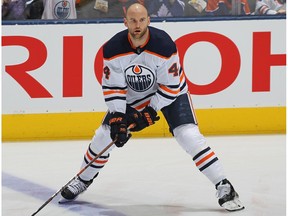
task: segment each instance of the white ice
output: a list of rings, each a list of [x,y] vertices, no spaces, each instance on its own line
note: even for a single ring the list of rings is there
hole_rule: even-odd
[[[248,136],[206,136],[208,145],[214,150],[224,167],[227,177],[231,181],[245,206],[245,210],[231,213],[227,212],[218,205],[215,195],[215,188],[206,177],[197,170],[191,158],[176,142],[173,138],[132,139],[122,148],[116,148],[112,151],[110,159],[98,177],[85,193],[79,197],[77,201],[66,205],[58,205],[58,195],[40,211],[36,216],[155,216],[217,216],[230,214],[234,216],[269,216],[273,215],[282,216],[286,214],[286,135],[252,135]],[[76,141],[8,142],[2,144],[2,216],[29,216],[34,212],[57,191],[78,173],[89,140],[80,140]]]

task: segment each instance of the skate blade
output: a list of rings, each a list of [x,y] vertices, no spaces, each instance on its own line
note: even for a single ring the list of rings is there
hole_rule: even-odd
[[[73,198],[75,199],[69,199],[71,200],[65,199],[65,198],[61,196],[62,197],[58,200],[58,204],[63,204],[68,203],[73,201],[78,197]]]
[[[229,201],[226,202],[222,204],[222,207],[226,209],[227,211],[231,212],[235,211],[239,211],[245,209],[244,205],[240,202],[240,200],[236,198],[236,199]]]

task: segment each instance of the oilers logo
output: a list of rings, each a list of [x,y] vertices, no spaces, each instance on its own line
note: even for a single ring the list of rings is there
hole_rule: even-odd
[[[54,15],[57,17],[55,18],[62,19],[67,19],[69,17],[71,10],[71,6],[69,1],[65,0],[61,1],[60,1],[55,5],[54,10]]]
[[[134,65],[130,66],[125,70],[126,80],[129,87],[133,90],[137,92],[142,92],[146,91],[152,87],[155,82],[155,76],[150,69],[141,65]]]

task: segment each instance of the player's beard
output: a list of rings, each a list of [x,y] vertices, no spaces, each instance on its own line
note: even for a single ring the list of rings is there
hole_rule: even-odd
[[[135,31],[130,31],[130,34],[133,39],[138,40],[139,40],[146,34],[148,27],[145,27],[142,32],[139,33],[141,34],[136,34]]]

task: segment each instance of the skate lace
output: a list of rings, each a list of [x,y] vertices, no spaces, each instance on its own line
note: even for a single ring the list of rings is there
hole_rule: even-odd
[[[75,181],[71,183],[68,187],[70,191],[74,194],[78,194],[86,190],[87,188],[86,184],[81,181],[78,179],[75,180]]]
[[[230,195],[229,194],[231,190],[231,189],[230,185],[226,183],[226,184],[221,183],[217,188],[216,197],[221,199],[222,198],[226,195]]]

